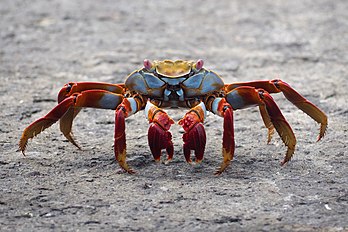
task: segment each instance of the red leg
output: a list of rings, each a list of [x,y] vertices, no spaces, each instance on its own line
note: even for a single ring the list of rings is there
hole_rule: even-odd
[[[64,85],[64,87],[60,91],[58,95],[58,103],[71,96],[71,95],[80,93],[87,90],[104,90],[108,92],[115,93],[123,95],[124,91],[124,84],[114,84],[98,82],[72,82]],[[78,148],[81,149],[79,145],[75,141],[72,131],[72,127],[73,121],[76,116],[80,112],[81,108],[71,107],[60,119],[60,129],[63,134],[68,140],[70,142]]]
[[[190,156],[192,150],[194,150],[196,159],[196,164],[202,161],[204,153],[206,142],[206,134],[202,123],[203,123],[206,113],[206,109],[203,103],[196,106],[189,111],[185,115],[178,123],[184,128],[185,132],[183,136],[184,143],[183,147],[184,151],[184,155],[187,162],[190,163],[192,162]]]
[[[268,136],[267,143],[269,144],[271,140],[274,133],[274,125],[273,125],[270,117],[268,113],[265,105],[259,105],[259,109],[264,123],[266,127],[268,130]]]
[[[80,112],[81,108],[78,108],[70,107],[67,111],[60,119],[60,130],[63,134],[68,140],[70,142],[79,149],[81,149],[81,148],[75,140],[72,130],[72,126],[74,118],[76,117],[79,112]]]
[[[123,84],[114,84],[99,82],[71,82],[66,84],[65,84],[63,88],[60,91],[58,95],[58,103],[59,103],[66,98],[76,93],[80,93],[87,90],[104,90],[108,92],[119,94],[123,94],[124,92],[124,88],[125,88]]]
[[[126,144],[125,123],[125,117],[127,114],[127,110],[124,104],[121,104],[117,109],[115,112],[115,123],[114,144],[114,150],[115,158],[119,164],[122,169],[131,174],[135,173],[129,166],[126,161]]]
[[[24,130],[19,143],[19,147],[23,154],[24,154],[28,139],[32,138],[40,133],[44,130],[49,127],[63,117],[64,118],[63,122],[67,124],[63,126],[64,135],[70,134],[71,128],[70,122],[73,118],[73,114],[71,108],[76,108],[87,107],[107,109],[115,109],[119,105],[123,98],[123,96],[118,94],[111,93],[103,90],[89,90],[81,93],[76,93],[72,96],[68,97],[63,100],[45,116],[37,120],[31,124]],[[64,115],[68,113],[68,117]]]
[[[135,98],[124,98],[121,104],[117,108],[115,112],[115,124],[114,145],[114,149],[115,157],[121,168],[130,174],[134,174],[136,172],[130,168],[126,161],[126,145],[125,122],[125,118],[139,111],[143,107],[142,105],[143,99]]]
[[[282,114],[280,110],[274,101],[270,94],[262,89],[256,89],[253,87],[246,87],[239,87],[231,91],[226,95],[226,99],[231,105],[234,109],[240,109],[248,107],[255,105],[264,105],[270,120],[284,143],[288,147],[284,160],[282,161],[282,165],[290,160],[294,152],[296,143],[296,139],[294,134],[290,126]]]
[[[218,175],[219,175],[223,173],[225,169],[229,166],[231,161],[233,160],[235,148],[234,131],[233,114],[233,110],[230,104],[226,102],[227,101],[223,98],[215,98],[214,103],[215,107],[211,110],[215,113],[224,118],[223,129],[223,138],[222,149],[223,161],[218,170],[213,174]]]
[[[145,109],[145,113],[148,119],[151,124],[148,131],[148,142],[153,156],[156,162],[160,161],[161,155],[161,150],[166,149],[168,155],[167,162],[168,162],[173,158],[174,150],[172,140],[172,136],[169,130],[171,126],[174,122],[164,111],[153,104],[149,101],[148,101]]]
[[[261,88],[270,93],[275,93],[282,92],[287,99],[317,122],[321,124],[318,139],[318,141],[324,136],[326,131],[328,122],[327,117],[324,112],[323,112],[317,107],[306,99],[296,91],[288,84],[280,80],[277,79],[269,81],[260,81],[248,82],[231,84],[225,86],[226,92],[228,92],[240,86],[249,86],[257,88]]]

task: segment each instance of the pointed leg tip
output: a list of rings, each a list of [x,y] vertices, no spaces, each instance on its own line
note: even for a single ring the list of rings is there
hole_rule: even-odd
[[[22,143],[19,143],[18,146],[18,150],[16,150],[21,152],[23,156],[27,156],[25,155],[26,145],[27,145],[25,142],[24,146]]]
[[[321,140],[325,135],[327,130],[327,124],[321,124],[319,135],[318,134],[317,142]]]
[[[75,142],[75,143],[72,144],[77,148],[77,149],[82,150],[81,146]]]
[[[219,168],[218,170],[214,172],[214,176],[220,176],[223,172],[223,170],[222,172]]]
[[[70,130],[69,133],[65,134],[64,132],[63,134],[69,142],[79,149],[80,150],[82,150],[81,146],[77,143],[72,132]]]
[[[274,127],[273,129],[269,129],[268,133],[267,144],[270,144],[271,141],[274,133]]]
[[[82,150],[82,147],[76,143],[73,143],[73,144],[78,150]]]
[[[287,164],[289,160],[284,160],[280,162],[280,166],[284,167],[285,165],[286,164]]]
[[[136,173],[137,172],[132,169],[127,169],[127,170],[122,167],[120,167],[122,168],[117,171],[117,174],[122,174],[127,173],[131,175],[136,174]]]
[[[325,135],[325,131],[324,133],[318,135],[317,141],[315,142],[319,142],[322,138],[323,139]]]

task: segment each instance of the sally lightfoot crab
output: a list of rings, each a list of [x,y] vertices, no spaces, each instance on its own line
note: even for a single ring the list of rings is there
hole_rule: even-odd
[[[223,161],[215,174],[221,174],[229,165],[234,155],[235,148],[233,118],[233,111],[258,105],[264,123],[268,130],[268,143],[275,129],[278,133],[287,148],[285,157],[281,163],[282,166],[291,159],[295,151],[296,139],[293,131],[270,94],[282,92],[288,100],[320,124],[318,142],[324,135],[328,124],[326,114],[298,93],[286,83],[279,79],[273,80],[245,82],[241,83],[225,84],[221,78],[214,72],[203,67],[203,60],[194,61],[175,60],[154,61],[144,60],[144,67],[131,73],[127,78],[124,84],[114,84],[94,82],[72,82],[65,85],[58,94],[58,105],[46,115],[29,125],[24,131],[19,142],[19,147],[24,155],[28,139],[32,138],[59,120],[61,132],[72,144],[80,148],[73,138],[72,127],[73,120],[83,107],[107,109],[115,110],[114,154],[119,164],[127,173],[135,173],[126,162],[126,147],[125,118],[143,110],[150,124],[148,131],[148,140],[151,152],[156,162],[160,160],[162,150],[166,149],[168,161],[172,159],[174,152],[171,134],[169,130],[174,122],[163,109],[168,108],[187,108],[188,110],[179,123],[185,131],[183,135],[183,149],[186,162],[191,163],[191,150],[195,155],[195,162],[202,162],[206,141],[206,134],[203,124],[207,111],[211,112],[223,118],[223,138],[222,149]]]

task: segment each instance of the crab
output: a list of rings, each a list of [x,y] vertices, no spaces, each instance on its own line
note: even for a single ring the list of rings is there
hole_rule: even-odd
[[[270,94],[282,92],[287,99],[321,125],[317,142],[324,137],[328,123],[328,119],[324,112],[297,92],[288,84],[278,79],[225,84],[221,77],[214,72],[203,67],[204,62],[200,58],[198,61],[174,60],[151,61],[146,59],[143,63],[143,67],[131,73],[123,84],[115,84],[96,82],[72,82],[65,84],[58,94],[58,105],[52,109],[49,113],[30,124],[23,132],[19,142],[19,149],[24,155],[28,140],[32,138],[59,120],[61,131],[68,141],[80,149],[82,148],[75,141],[72,131],[73,121],[82,108],[86,107],[115,110],[114,154],[118,163],[123,170],[131,174],[136,172],[126,163],[126,147],[125,118],[130,116],[140,111],[144,111],[146,117],[150,124],[148,131],[148,141],[150,149],[155,161],[160,161],[163,149],[167,154],[167,161],[173,160],[174,150],[170,128],[175,122],[163,109],[168,108],[188,108],[187,113],[177,122],[184,128],[183,141],[183,153],[187,163],[193,163],[190,156],[194,153],[196,164],[203,160],[206,142],[206,133],[203,125],[207,112],[211,112],[223,118],[222,154],[223,160],[215,175],[223,173],[233,159],[235,150],[233,111],[245,108],[258,106],[265,126],[268,130],[268,144],[276,129],[287,149],[286,154],[280,165],[286,164],[292,157],[295,151],[296,139],[292,129]]]

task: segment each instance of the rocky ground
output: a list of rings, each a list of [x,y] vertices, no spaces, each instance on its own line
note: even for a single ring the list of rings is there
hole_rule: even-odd
[[[1,151],[0,162],[0,231],[82,231],[91,230],[136,231],[272,231],[348,231],[347,145],[348,121],[347,99],[348,79],[348,1],[292,1],[188,1],[181,0],[167,1],[71,1],[63,0],[39,1],[3,0],[0,4],[0,147]],[[235,112],[236,153],[233,163],[223,175],[217,177],[212,174],[221,162],[222,119],[211,114],[207,117],[205,125],[208,139],[204,162],[193,168],[184,161],[182,149],[182,131],[178,125],[172,126],[175,155],[173,162],[167,165],[154,163],[147,142],[147,122],[142,112],[127,119],[127,139],[129,164],[138,171],[136,175],[123,174],[114,159],[113,144],[114,111],[86,109],[77,117],[74,126],[75,134],[84,150],[78,150],[63,137],[56,124],[31,141],[25,157],[18,151],[17,144],[23,129],[55,106],[57,93],[64,84],[71,81],[97,81],[121,83],[130,72],[141,67],[144,58],[153,59],[204,59],[206,68],[213,69],[222,76],[226,83],[255,80],[279,78],[287,82],[326,113],[329,119],[329,126],[325,139],[315,143],[319,126],[279,94],[274,97],[297,135],[298,144],[293,159],[284,168],[279,165],[286,150],[277,134],[268,146],[267,133],[256,107]],[[185,114],[184,110],[168,110],[176,121]]]

